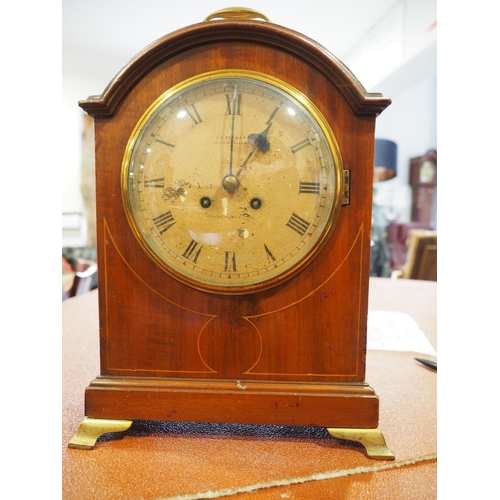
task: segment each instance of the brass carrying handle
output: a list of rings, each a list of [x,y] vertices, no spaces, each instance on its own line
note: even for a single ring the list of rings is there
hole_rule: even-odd
[[[230,7],[228,8],[221,9],[211,14],[204,19],[205,22],[215,19],[260,19],[269,22],[271,22],[267,16],[262,13],[252,9],[244,7]]]

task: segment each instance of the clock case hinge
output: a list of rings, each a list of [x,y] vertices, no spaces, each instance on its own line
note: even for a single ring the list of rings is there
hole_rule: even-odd
[[[342,206],[346,206],[350,205],[350,188],[351,170],[349,169],[344,169],[343,172],[343,176],[342,197]]]

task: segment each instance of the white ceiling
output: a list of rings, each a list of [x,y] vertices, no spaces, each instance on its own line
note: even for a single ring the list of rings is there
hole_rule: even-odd
[[[238,5],[250,7],[267,15],[272,22],[298,31],[312,38],[323,45],[343,61],[361,38],[401,0],[317,0],[313,2],[306,0],[253,0],[244,4],[225,0],[188,0],[173,2],[168,0],[62,0],[62,26],[63,72],[67,74],[83,75],[101,78],[107,83],[130,59],[146,46],[160,37],[184,26],[201,22],[208,15],[222,8]]]

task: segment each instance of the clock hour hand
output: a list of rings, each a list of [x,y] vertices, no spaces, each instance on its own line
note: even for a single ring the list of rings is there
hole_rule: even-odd
[[[258,146],[256,143],[249,153],[244,161],[241,165],[237,173],[236,172],[236,177],[239,177],[240,173],[245,169],[248,162],[254,153]]]
[[[248,136],[248,142],[253,145],[251,150],[244,161],[240,166],[236,174],[232,175],[232,154],[233,144],[231,141],[231,151],[230,174],[223,178],[222,184],[225,189],[230,192],[235,191],[239,186],[239,180],[238,178],[241,172],[245,169],[248,162],[256,150],[257,148],[262,152],[267,152],[270,148],[270,144],[267,138],[267,135],[272,124],[272,121],[266,128],[265,130],[260,133],[253,133]]]
[[[272,121],[266,128],[263,132],[250,134],[248,137],[248,142],[253,145],[253,147],[243,163],[241,165],[236,175],[237,178],[244,168],[245,169],[248,162],[254,153],[257,148],[262,152],[266,152],[270,149],[270,144],[267,138],[268,132],[272,124]]]
[[[270,144],[267,138],[267,135],[272,124],[272,121],[264,131],[259,134],[251,134],[247,137],[250,144],[256,145],[262,152],[266,152],[270,149]]]

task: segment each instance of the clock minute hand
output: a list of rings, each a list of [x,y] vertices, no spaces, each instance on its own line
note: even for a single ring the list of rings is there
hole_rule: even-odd
[[[229,169],[229,173],[223,177],[222,182],[222,186],[226,191],[230,192],[234,192],[239,186],[239,181],[237,176],[233,175],[233,161],[234,139],[234,133],[235,121],[236,107],[237,89],[237,85],[235,84],[234,88],[231,113],[232,117],[231,127],[230,150]]]
[[[232,112],[231,136],[230,143],[230,158],[229,171],[229,175],[232,175],[233,161],[234,139],[235,116],[236,112],[236,104],[237,90],[237,86],[235,83],[233,95]]]

